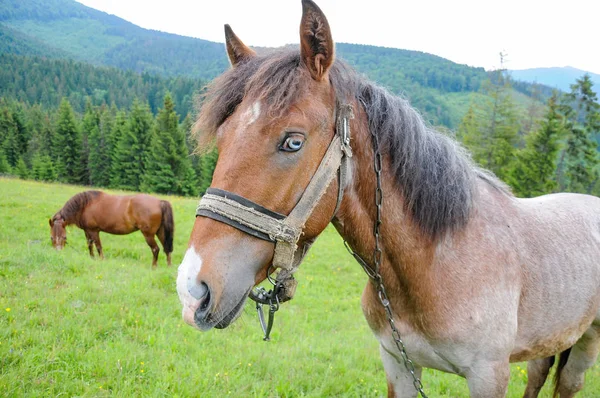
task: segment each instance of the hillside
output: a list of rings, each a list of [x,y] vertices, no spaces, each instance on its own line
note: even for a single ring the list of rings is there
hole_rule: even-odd
[[[118,17],[93,9],[71,0],[4,0],[0,5],[0,53],[74,60],[98,66],[109,66],[123,70],[167,78],[182,77],[207,81],[222,73],[228,66],[223,44],[151,30],[144,29]],[[487,79],[486,70],[458,64],[434,55],[416,51],[343,43],[337,43],[338,55],[368,77],[393,92],[407,97],[431,124],[456,128],[482,82]],[[84,95],[107,96],[109,77],[104,77],[105,85],[85,87],[82,82],[61,94],[70,97],[76,108],[84,102],[81,98],[73,98],[73,90]],[[59,93],[51,92],[52,99],[32,92],[17,97],[23,100],[58,104],[54,99]],[[22,60],[22,67],[36,68],[43,60]],[[523,94],[530,96],[530,86],[514,87]],[[180,114],[185,114],[190,102],[178,104]],[[89,73],[94,75],[119,72],[99,69]],[[152,103],[158,96],[147,98],[145,94],[142,98]],[[20,70],[21,75],[28,76],[31,70]],[[66,75],[56,68],[56,75]],[[127,100],[118,106],[131,102]],[[3,92],[8,95],[5,87]]]
[[[211,79],[224,70],[228,64],[223,52],[223,44],[144,29],[120,18],[93,9],[71,0],[4,0],[0,5],[0,24],[21,35],[20,38],[37,44],[34,52],[30,51],[23,54],[55,56],[56,48],[70,58],[95,64],[113,66],[123,69],[160,74],[167,76],[183,75],[196,78]],[[4,36],[0,41],[0,48],[4,47]]]
[[[539,83],[550,87],[557,88],[563,91],[568,92],[570,89],[570,85],[587,73],[589,74],[596,88],[600,87],[600,75],[596,74],[572,67],[567,66],[565,67],[537,68],[518,70],[511,70],[510,73],[514,79],[532,83]]]
[[[120,18],[93,9],[71,0],[4,0],[0,6],[0,53],[43,56],[54,58],[68,58],[97,65],[112,66],[121,69],[164,76],[183,76],[208,80],[215,77],[228,67],[223,44],[144,29]],[[487,73],[481,68],[474,68],[456,64],[442,58],[421,52],[352,44],[338,43],[338,54],[361,72],[396,93],[405,95],[432,123],[455,127],[463,114],[450,108],[442,99],[442,94],[459,93],[468,98],[471,92],[476,91]]]
[[[205,80],[182,77],[162,77],[145,73],[141,74],[110,67],[100,67],[70,60],[50,59],[34,56],[24,56],[8,54],[0,54],[0,97],[10,98],[30,104],[39,104],[48,109],[56,109],[63,97],[68,98],[76,112],[83,112],[88,97],[94,105],[110,104],[122,109],[129,108],[136,97],[148,103],[154,114],[162,104],[165,93],[170,92],[176,104],[176,112],[184,118],[192,109],[195,96],[204,84]]]
[[[0,24],[0,54],[32,55],[37,56],[43,56],[55,58],[67,57],[68,54],[60,50],[51,47],[36,39],[12,29],[7,26]]]

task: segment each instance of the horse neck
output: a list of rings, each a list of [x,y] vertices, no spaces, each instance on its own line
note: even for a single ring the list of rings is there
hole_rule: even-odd
[[[380,227],[380,245],[383,251],[381,273],[384,278],[388,292],[393,295],[402,292],[407,295],[419,294],[411,288],[417,289],[423,278],[428,278],[427,274],[431,267],[435,246],[431,239],[425,236],[405,208],[404,198],[389,165],[389,160],[384,154],[381,180],[384,197],[381,213],[382,223]],[[344,198],[334,224],[339,233],[362,258],[372,265],[375,238],[373,232],[376,213],[375,197],[376,177],[373,165],[374,153],[370,134],[365,116],[361,109],[351,126],[353,143],[352,172],[351,180],[345,191]]]
[[[59,210],[59,213],[64,222],[65,227],[69,225],[76,224],[77,224],[79,219],[80,211],[76,213],[63,213],[63,212],[62,208],[60,212]]]
[[[83,211],[88,204],[88,201],[76,201],[71,203],[67,202],[59,212],[59,213],[64,221],[65,226],[74,224],[75,225],[80,225],[80,221]],[[73,206],[74,203],[77,206]]]

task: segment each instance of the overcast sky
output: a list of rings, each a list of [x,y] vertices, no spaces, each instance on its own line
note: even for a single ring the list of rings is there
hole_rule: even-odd
[[[558,66],[571,66],[600,74],[600,0],[502,0],[498,1],[480,0],[316,0],[329,20],[334,40],[338,42],[366,44],[422,51],[440,56],[456,62],[491,69],[499,66],[499,53],[503,51],[508,54],[506,68],[513,69]],[[116,15],[142,27],[223,43],[223,24],[229,23],[238,36],[249,46],[279,46],[290,43],[298,43],[298,28],[301,15],[301,0],[77,0],[86,5]]]

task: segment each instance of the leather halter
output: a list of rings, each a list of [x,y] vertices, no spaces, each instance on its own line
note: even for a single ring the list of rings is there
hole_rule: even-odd
[[[257,238],[276,243],[273,261],[273,267],[282,269],[291,275],[298,267],[313,241],[303,244],[302,250],[298,250],[298,242],[302,234],[305,224],[332,181],[337,175],[339,181],[336,207],[332,216],[332,220],[338,210],[343,197],[343,192],[347,183],[349,163],[348,159],[353,156],[350,144],[350,127],[349,120],[353,117],[351,105],[336,105],[336,132],[322,160],[297,204],[287,216],[277,213],[234,193],[219,189],[209,188],[197,207],[196,215],[213,219],[231,226]]]

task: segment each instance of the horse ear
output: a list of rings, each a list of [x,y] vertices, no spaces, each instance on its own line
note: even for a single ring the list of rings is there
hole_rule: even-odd
[[[53,223],[54,225],[52,218],[51,219],[50,217],[49,222],[50,227],[53,227]]]
[[[325,16],[319,7],[312,0],[302,0],[303,13],[300,28],[300,34],[301,56],[303,62],[308,68],[314,80],[321,81],[324,77],[334,61],[334,44],[328,22]]]
[[[235,34],[229,25],[225,24],[224,26],[226,47],[230,62],[234,67],[238,64],[246,61],[252,58],[256,55],[255,51],[246,46]]]

